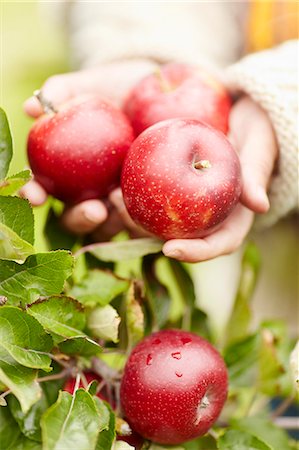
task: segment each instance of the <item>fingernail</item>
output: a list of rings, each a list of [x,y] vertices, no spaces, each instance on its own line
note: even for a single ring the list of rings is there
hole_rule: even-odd
[[[260,201],[260,202],[265,210],[266,212],[270,207],[270,205],[268,197],[264,189],[265,188],[259,187],[258,192],[258,197]]]
[[[182,258],[182,253],[180,249],[176,248],[169,248],[171,249],[166,248],[165,251],[163,248],[163,251],[164,255],[171,258],[180,259]]]
[[[96,224],[102,221],[103,221],[103,215],[102,211],[101,211],[96,208],[90,206],[90,207],[86,205],[85,209],[83,211],[83,215],[85,219],[92,223]]]

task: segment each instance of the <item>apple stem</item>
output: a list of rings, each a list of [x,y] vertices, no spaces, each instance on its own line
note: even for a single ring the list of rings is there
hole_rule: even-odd
[[[206,169],[211,168],[211,164],[209,160],[199,160],[201,161],[194,162],[193,165],[195,169]]]
[[[37,99],[40,103],[43,109],[43,111],[47,114],[53,113],[57,113],[58,112],[50,101],[46,99],[43,95],[42,90],[35,90],[33,94]]]
[[[156,75],[160,84],[161,90],[166,93],[171,91],[175,89],[163,75],[162,70],[159,68],[155,71]]]

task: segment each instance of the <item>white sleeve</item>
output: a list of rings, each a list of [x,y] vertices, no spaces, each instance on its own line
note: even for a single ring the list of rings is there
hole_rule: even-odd
[[[269,191],[270,209],[268,213],[257,218],[257,226],[270,226],[289,213],[299,209],[298,196],[299,189],[298,180],[298,59],[299,41],[295,40],[285,43],[274,49],[256,53],[248,56],[227,69],[226,78],[227,84],[232,90],[244,92],[249,95],[268,113],[275,131],[279,148],[278,169],[272,180]]]

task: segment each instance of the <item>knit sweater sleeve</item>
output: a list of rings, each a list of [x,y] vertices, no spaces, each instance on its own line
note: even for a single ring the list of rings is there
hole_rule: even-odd
[[[299,209],[298,198],[298,131],[297,127],[298,115],[297,93],[298,67],[298,40],[286,42],[275,49],[259,52],[248,56],[228,68],[226,74],[227,85],[236,93],[243,92],[249,95],[268,113],[275,131],[279,148],[278,168],[274,175],[269,188],[270,209],[268,213],[263,216],[259,216],[256,223],[257,227],[267,227],[272,225],[280,219],[290,213]]]

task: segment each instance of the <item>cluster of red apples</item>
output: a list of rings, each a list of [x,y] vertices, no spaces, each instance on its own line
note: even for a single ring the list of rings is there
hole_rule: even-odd
[[[183,64],[169,64],[140,81],[128,96],[121,111],[99,98],[92,98],[79,102],[75,100],[61,107],[59,112],[42,116],[31,129],[28,140],[28,158],[36,180],[45,188],[48,193],[69,204],[73,204],[89,199],[106,197],[110,191],[121,183],[124,200],[129,213],[134,221],[149,232],[163,239],[202,237],[212,232],[231,212],[238,201],[241,190],[240,164],[237,155],[225,135],[228,130],[228,120],[231,103],[230,98],[223,86],[210,75],[201,69]]]
[[[28,140],[28,157],[36,180],[52,195],[71,205],[89,199],[106,197],[112,189],[121,184],[125,204],[133,220],[151,233],[163,239],[202,237],[214,231],[227,217],[238,202],[241,190],[240,164],[236,153],[226,137],[231,100],[222,85],[202,69],[182,64],[169,64],[139,82],[128,96],[121,111],[99,98],[91,98],[84,101],[73,101],[61,107],[57,113],[46,114],[37,120],[30,132]],[[128,360],[122,379],[120,397],[124,416],[134,431],[129,441],[137,448],[143,440],[139,436],[163,444],[178,444],[205,434],[219,416],[227,395],[227,372],[221,356],[208,342],[196,335],[179,330],[163,330],[146,338],[136,346]],[[69,381],[64,388],[72,393],[75,384]],[[98,394],[107,401],[105,389]],[[88,374],[88,381],[98,377]]]

